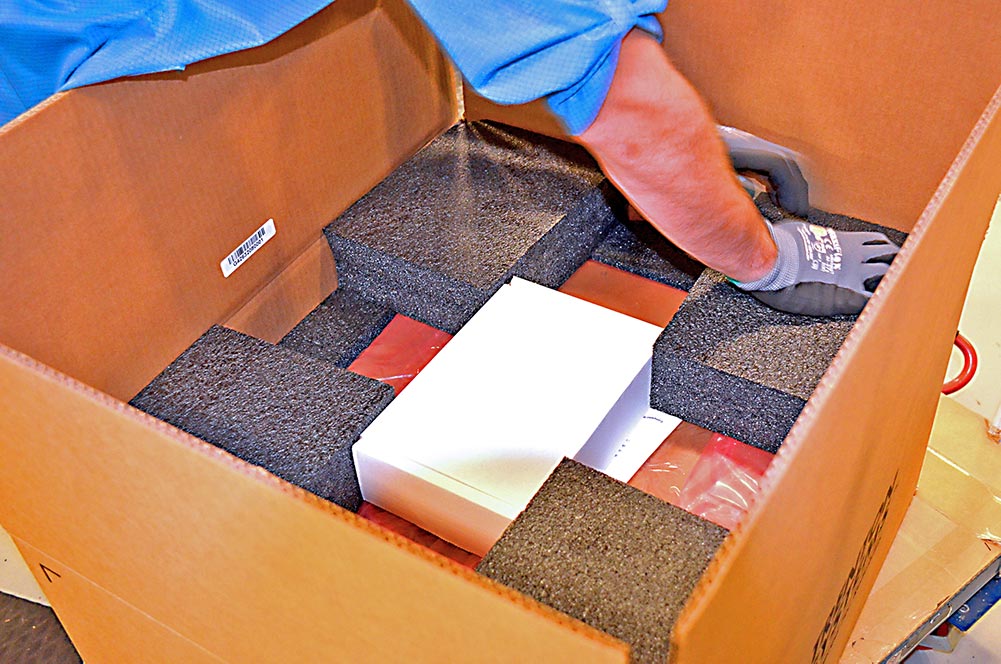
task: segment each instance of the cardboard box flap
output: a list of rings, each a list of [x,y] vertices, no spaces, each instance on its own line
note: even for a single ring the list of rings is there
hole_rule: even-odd
[[[990,0],[924,3],[919,10],[905,0],[853,4],[849,12],[839,0],[821,0],[805,4],[772,2],[725,7],[708,0],[670,2],[661,17],[665,48],[675,64],[707,100],[719,122],[744,129],[794,149],[804,156],[804,171],[811,184],[811,201],[816,207],[908,231],[913,226],[1001,80],[1001,7]],[[468,119],[492,118],[557,136],[562,131],[542,103],[504,107],[486,101],[466,89],[465,112]]]
[[[180,72],[117,81],[65,93],[0,130],[0,198],[3,202],[6,234],[0,246],[0,310],[19,314],[0,316],[0,341],[117,397],[127,400],[212,324],[224,321],[320,237],[321,228],[456,118],[453,75],[432,37],[423,30],[401,1],[342,0],[266,46],[205,61]],[[219,263],[243,245],[268,219],[273,219],[277,234],[225,279]]]
[[[811,199],[817,207],[905,230],[913,226],[1001,81],[1001,8],[990,0],[924,3],[918,8],[906,0],[894,0],[847,5],[837,0],[822,0],[800,5],[774,1],[724,12],[710,0],[670,3],[662,18],[665,47],[676,64],[706,97],[719,121],[756,133],[797,150],[807,157],[805,172],[812,186]]]
[[[358,517],[4,347],[0,349],[0,418],[8,435],[0,437],[0,465],[6,472],[0,487],[0,519],[15,539],[30,545],[20,550],[41,581],[40,564],[63,575],[46,584],[95,584],[107,601],[127,605],[225,661],[323,661],[335,653],[345,661],[475,659],[484,652],[516,648],[530,661],[625,662],[626,645],[431,553]],[[82,597],[89,589],[59,587],[52,596]]]
[[[955,602],[956,594],[976,592],[979,575],[996,573],[1001,547],[993,534],[1001,525],[995,494],[999,475],[981,480],[976,477],[978,468],[953,461],[942,463],[943,459],[964,457],[995,466],[1001,459],[1001,448],[987,437],[985,420],[947,396],[941,398],[916,494],[864,606],[841,661],[846,664],[885,661],[888,657],[906,654],[907,643],[902,641],[922,628],[953,613],[962,601]],[[993,512],[983,508],[993,503]]]
[[[400,0],[342,0],[266,47],[209,61],[183,72],[109,83],[59,96],[0,131],[0,188],[9,232],[0,246],[0,389],[0,516],[38,577],[41,564],[67,572],[45,583],[83,584],[50,589],[89,659],[116,652],[92,620],[107,618],[151,634],[149,642],[232,660],[404,659],[482,659],[486,654],[532,661],[624,662],[625,645],[435,556],[109,397],[128,398],[211,324],[228,319],[272,336],[328,287],[318,284],[304,300],[285,295],[298,274],[333,276],[316,245],[322,226],[457,117],[452,71],[418,20]],[[733,534],[687,607],[673,637],[675,661],[830,661],[840,652],[910,499],[970,270],[1000,184],[999,91],[921,217],[909,242],[788,438],[746,523]],[[713,103],[721,119],[790,144],[812,158],[819,205],[908,229],[1001,78],[1001,36],[995,34],[997,8],[983,0],[960,7],[940,2],[917,13],[901,0],[853,8],[825,0],[793,12],[780,5],[721,12],[704,2],[670,4],[667,47]],[[278,231],[226,279],[219,265],[270,219]],[[260,315],[274,300],[290,307],[277,321]]]
[[[829,661],[841,652],[900,523],[912,497],[969,278],[1001,184],[1001,172],[995,167],[1001,151],[1001,94],[998,90],[879,288],[816,389],[763,480],[762,492],[743,523],[728,539],[692,597],[675,630],[676,662],[725,661],[738,652],[746,662]],[[928,301],[937,303],[935,316],[929,316]],[[922,363],[907,361],[921,356]]]

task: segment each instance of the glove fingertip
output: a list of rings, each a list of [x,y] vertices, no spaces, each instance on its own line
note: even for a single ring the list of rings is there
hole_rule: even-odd
[[[890,265],[896,256],[896,252],[891,254],[884,254],[868,258],[864,262],[867,264],[881,264]]]
[[[871,294],[838,287],[831,284],[815,282],[806,282],[775,291],[750,291],[750,295],[773,309],[788,313],[818,317],[825,317],[845,315],[857,315],[863,309]]]
[[[863,283],[864,288],[870,293],[874,293],[878,287],[884,275],[877,275],[879,276],[868,277]]]

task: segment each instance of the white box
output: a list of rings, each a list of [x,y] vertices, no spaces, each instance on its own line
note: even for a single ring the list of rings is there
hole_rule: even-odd
[[[353,451],[363,498],[399,515],[473,553],[483,554],[491,547],[564,457],[574,457],[600,470],[613,469],[620,479],[627,479],[676,425],[678,420],[649,410],[650,359],[653,344],[661,330],[656,326],[518,278],[500,289],[365,431]]]

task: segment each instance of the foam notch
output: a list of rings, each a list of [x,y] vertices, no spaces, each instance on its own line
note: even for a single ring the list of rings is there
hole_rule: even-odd
[[[651,225],[643,220],[620,219],[615,222],[606,236],[597,246],[592,254],[593,259],[611,266],[681,290],[689,290],[705,267],[668,241]]]
[[[358,294],[339,288],[301,321],[298,325],[279,341],[278,345],[314,358],[329,362],[341,368],[347,368],[358,356],[382,331],[395,314],[391,309],[366,299]]]

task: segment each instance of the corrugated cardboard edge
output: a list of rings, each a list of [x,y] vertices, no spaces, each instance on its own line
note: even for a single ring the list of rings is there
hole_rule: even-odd
[[[0,382],[16,383],[7,420],[27,419],[41,398],[60,402],[62,409],[37,427],[15,430],[20,443],[0,447],[8,469],[21,472],[4,484],[0,515],[82,653],[101,662],[109,652],[103,644],[122,623],[110,622],[88,627],[89,609],[77,603],[93,594],[77,588],[68,591],[72,577],[95,587],[121,610],[123,605],[146,616],[147,627],[170,632],[223,659],[239,658],[239,654],[188,633],[180,623],[193,620],[213,633],[230,633],[223,646],[238,642],[243,653],[269,650],[256,641],[288,641],[288,633],[249,632],[242,624],[212,624],[211,603],[221,618],[232,610],[245,619],[255,603],[285,617],[306,614],[305,633],[337,635],[345,657],[379,650],[342,632],[349,620],[333,606],[325,613],[316,611],[338,584],[318,564],[316,585],[305,595],[289,579],[303,572],[281,558],[285,540],[294,544],[287,557],[321,561],[358,546],[389,555],[395,568],[360,566],[352,570],[354,580],[369,578],[373,591],[349,601],[371,609],[374,601],[382,610],[367,616],[373,630],[421,629],[420,634],[398,634],[408,645],[393,644],[394,651],[476,657],[475,649],[462,655],[462,644],[439,641],[435,625],[446,617],[439,614],[401,615],[400,605],[472,603],[485,613],[461,616],[460,623],[481,634],[465,644],[501,646],[489,633],[532,635],[536,642],[522,646],[550,657],[562,651],[597,661],[625,661],[626,645],[294,486],[8,348],[0,347]],[[232,510],[233,524],[248,524],[240,509],[260,509],[252,515],[259,528],[274,528],[265,538],[243,530],[226,534],[216,504],[190,504],[196,490],[216,495],[215,502],[250,501],[224,506]],[[100,548],[80,550],[89,544],[66,532],[77,528],[61,519],[94,520],[112,527],[104,533],[97,529],[86,539],[99,538]],[[167,537],[172,529],[179,535],[172,548],[163,544],[163,561],[138,556],[151,537]],[[247,596],[230,598],[232,608],[210,588],[213,565],[225,565],[213,574],[233,579],[230,590]],[[151,513],[148,500],[135,491],[154,490],[175,485],[180,494]],[[287,655],[304,661],[320,656],[323,639],[305,639]],[[72,516],[67,501],[67,474],[85,490],[75,504],[83,513]],[[204,563],[206,578],[184,573],[171,585],[159,580],[171,578],[170,560],[184,570]],[[118,493],[129,507],[121,524],[103,501]],[[413,576],[418,587],[380,588],[378,579]],[[365,540],[389,544],[387,550],[346,540],[345,524]],[[96,428],[92,437],[73,436],[81,420]],[[184,614],[164,615],[160,610],[177,602],[179,590]],[[98,484],[87,465],[98,464],[110,481]],[[199,541],[208,524],[216,524],[213,541]],[[124,528],[131,536],[118,542],[107,539]],[[30,459],[14,456],[25,445],[34,449]],[[104,569],[109,576],[97,579],[79,564],[88,569]],[[272,563],[263,571],[255,554]],[[114,588],[125,588],[130,596],[120,595]],[[157,464],[143,463],[143,454]],[[388,601],[387,590],[399,601]],[[72,457],[87,461],[72,465]],[[258,541],[256,550],[245,542]]]
[[[672,662],[717,662],[739,653],[745,662],[832,661],[842,651],[893,538],[882,535],[897,531],[917,480],[966,286],[1001,184],[996,164],[1001,156],[1001,92],[997,91],[911,233],[910,238],[817,388],[762,481],[762,488],[745,521],[726,541],[693,594],[676,627]],[[939,315],[929,321],[918,315],[925,298],[934,298]]]
[[[919,630],[953,613],[958,607],[957,594],[975,592],[979,587],[965,588],[982,575],[994,573],[1001,553],[1001,542],[995,542],[1001,523],[1001,449],[987,437],[985,419],[944,395],[940,400],[917,492],[852,633],[841,662],[845,664],[867,664],[904,654],[908,644],[901,639],[910,634],[921,637]],[[943,463],[927,462],[936,457],[947,461]]]

